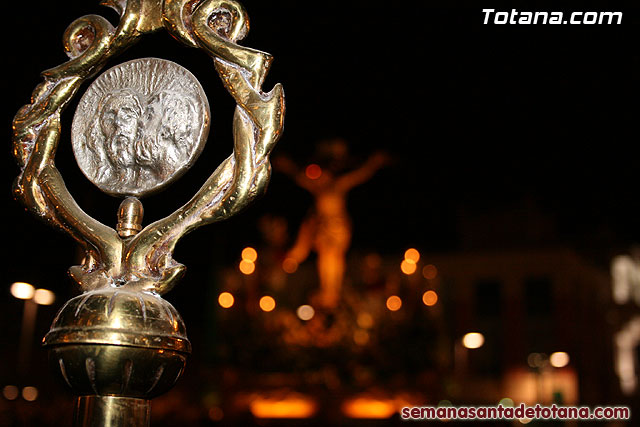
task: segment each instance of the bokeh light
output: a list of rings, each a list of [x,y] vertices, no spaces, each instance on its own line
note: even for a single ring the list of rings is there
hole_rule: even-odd
[[[406,260],[406,259],[401,262],[401,266],[400,267],[402,272],[407,275],[410,275],[416,272],[417,266],[415,263]]]
[[[33,298],[35,291],[34,287],[31,284],[23,282],[16,282],[11,285],[10,292],[15,298],[27,300]]]
[[[322,170],[320,166],[316,164],[311,164],[306,167],[305,171],[305,175],[310,179],[314,180],[319,178],[322,174]]]
[[[239,269],[243,274],[247,275],[251,275],[255,270],[255,265],[253,262],[243,259],[239,264]]]
[[[499,404],[503,406],[504,407],[514,407],[515,405],[514,401],[510,398],[506,397],[499,401]]]
[[[353,339],[356,344],[362,346],[366,345],[369,341],[370,337],[368,332],[364,330],[360,329],[358,329],[354,331],[353,335]]]
[[[372,315],[370,313],[366,312],[362,312],[357,315],[357,319],[356,320],[359,327],[366,329],[373,327],[374,323],[374,319]]]
[[[263,296],[259,301],[259,305],[262,311],[269,312],[275,309],[276,303],[273,297],[269,296]]]
[[[383,400],[365,397],[357,397],[359,398],[350,399],[344,402],[342,406],[342,411],[347,417],[357,419],[388,419],[398,412],[397,406],[393,400]]]
[[[22,392],[22,396],[24,400],[29,401],[34,401],[37,399],[38,395],[38,389],[32,386],[28,386],[23,388]]]
[[[256,261],[258,256],[257,252],[254,248],[250,247],[245,247],[242,251],[241,255],[242,259],[253,263],[254,262]]]
[[[298,306],[297,312],[296,310],[297,315],[300,319],[305,321],[309,320],[313,318],[315,314],[315,311],[312,306],[308,305],[303,305],[299,307]]]
[[[45,289],[36,289],[33,296],[33,300],[38,304],[43,305],[52,305],[55,300],[55,295],[52,291]]]
[[[422,270],[423,277],[426,279],[431,280],[435,279],[437,277],[438,271],[434,264],[429,264],[425,266],[424,266]]]
[[[420,257],[420,254],[418,250],[414,248],[410,248],[405,251],[404,257],[406,261],[415,264],[419,261]]]
[[[555,352],[551,354],[549,359],[550,363],[553,367],[560,368],[564,367],[568,365],[570,361],[570,359],[569,355],[565,352]]]
[[[302,419],[312,417],[317,410],[317,405],[314,399],[303,395],[294,394],[281,398],[273,398],[258,396],[253,399],[250,404],[250,410],[254,417],[262,419]]]
[[[475,349],[479,348],[483,345],[485,340],[483,334],[476,332],[471,332],[464,335],[462,342],[463,346],[469,349]]]
[[[19,395],[19,388],[13,385],[8,385],[3,388],[2,393],[5,399],[10,400],[15,400]]]
[[[426,306],[432,306],[436,304],[438,300],[438,296],[436,292],[432,290],[429,290],[424,293],[422,298],[423,302]]]
[[[528,365],[532,368],[539,368],[544,366],[547,361],[546,356],[545,354],[539,353],[532,353],[528,355],[527,360]]]
[[[386,307],[391,311],[397,311],[401,308],[402,304],[402,302],[401,298],[395,295],[391,295],[393,296],[388,297],[386,303]]]
[[[233,306],[235,301],[235,300],[232,294],[228,292],[223,292],[219,295],[218,300],[218,302],[221,307],[225,308],[229,308]]]
[[[298,263],[295,259],[291,258],[285,258],[283,262],[282,263],[282,267],[285,272],[289,274],[296,272],[298,267]]]

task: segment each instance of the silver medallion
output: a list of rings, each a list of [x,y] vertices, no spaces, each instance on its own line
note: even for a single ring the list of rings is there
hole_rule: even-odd
[[[210,109],[205,93],[196,78],[185,68],[173,62],[156,58],[142,58],[120,64],[101,74],[89,87],[81,99],[74,115],[71,138],[75,158],[85,176],[104,192],[114,195],[142,196],[154,192],[182,175],[195,161],[204,147],[208,135],[210,120]]]

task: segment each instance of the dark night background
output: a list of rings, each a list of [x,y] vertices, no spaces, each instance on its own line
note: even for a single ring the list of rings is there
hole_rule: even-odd
[[[523,1],[517,10],[623,11],[622,25],[483,25],[482,8],[511,9],[491,2],[453,2],[446,7],[426,6],[433,3],[305,1],[242,1],[251,19],[251,32],[241,44],[271,53],[276,59],[263,87],[267,91],[278,81],[284,85],[287,107],[285,131],[273,154],[287,154],[301,164],[313,160],[315,143],[325,138],[342,137],[349,141],[354,166],[378,149],[393,155],[394,163],[351,194],[348,205],[355,226],[352,247],[393,255],[412,245],[433,253],[567,246],[606,270],[613,255],[625,252],[640,239],[636,142],[640,73],[640,10],[608,2],[583,2],[573,7]],[[20,2],[4,5],[3,118],[5,140],[1,180],[6,255],[1,279],[4,287],[19,280],[55,290],[61,303],[76,292],[65,272],[78,260],[74,242],[35,219],[11,198],[10,185],[19,172],[10,152],[11,118],[41,80],[38,73],[66,61],[60,40],[67,25],[84,14],[97,13],[117,23],[116,13],[93,2]],[[186,278],[167,297],[183,315],[196,350],[202,339],[198,326],[206,318],[203,283],[212,270],[234,262],[241,247],[260,242],[255,222],[267,212],[285,216],[295,228],[307,211],[312,199],[281,174],[274,173],[266,195],[243,213],[226,222],[201,228],[180,242],[174,258],[188,267]],[[143,56],[155,56],[180,62],[198,77],[209,96],[213,120],[209,143],[194,168],[162,194],[145,199],[145,224],[168,214],[188,200],[220,161],[231,152],[232,99],[222,87],[209,58],[201,52],[183,47],[163,32],[148,37],[110,64]],[[85,210],[105,223],[114,224],[118,200],[102,194],[85,179],[75,164],[69,141],[69,128],[78,95],[63,115],[63,133],[56,161],[72,194]],[[16,319],[14,331],[2,338],[2,347],[17,341],[21,305],[5,291],[0,294],[4,326]],[[58,306],[42,308],[36,333],[43,335]]]
[[[640,230],[636,216],[638,205],[634,187],[636,172],[633,142],[635,137],[640,59],[636,51],[638,9],[593,6],[593,10],[621,10],[625,14],[621,25],[543,26],[483,25],[482,7],[437,8],[424,6],[408,7],[405,12],[373,3],[328,2],[318,6],[280,1],[245,3],[251,19],[251,31],[242,44],[273,53],[275,61],[264,87],[283,82],[287,99],[286,130],[273,155],[286,153],[303,163],[313,158],[315,142],[336,135],[348,140],[355,159],[363,158],[375,150],[385,150],[396,158],[394,166],[379,174],[372,183],[354,190],[349,206],[355,219],[354,242],[383,251],[396,251],[410,244],[434,251],[463,249],[465,238],[458,231],[459,217],[508,210],[525,214],[527,202],[553,221],[554,232],[535,240],[540,244],[567,243],[602,260],[638,241]],[[92,12],[116,20],[115,12],[93,4],[24,3],[12,5],[12,24],[6,38],[4,87],[6,136],[10,137],[10,120],[40,80],[39,73],[66,60],[60,41],[63,30],[75,17]],[[195,73],[210,94],[213,120],[210,142],[198,166],[166,195],[149,198],[145,213],[149,221],[173,210],[192,195],[217,161],[230,153],[230,102],[204,53],[182,47],[163,32],[148,38],[124,54],[121,60],[153,55],[181,62]],[[48,280],[70,262],[73,243],[23,214],[21,207],[11,200],[9,184],[17,173],[7,142],[4,171],[7,184],[5,213],[15,253],[31,252],[35,241],[58,249],[47,254],[52,269],[25,268],[18,258],[5,270],[12,280],[29,272],[34,281]],[[309,204],[306,195],[276,173],[265,197],[236,219],[200,230],[179,245],[178,251],[196,257],[200,243],[209,242],[216,248],[239,228],[249,239],[255,217],[269,210],[299,218]],[[65,132],[56,161],[81,206],[107,223],[114,221],[116,200],[96,193],[75,166]],[[508,241],[494,243],[499,246],[522,245],[517,229]],[[74,102],[62,118],[70,122]],[[539,10],[522,6],[518,10]]]

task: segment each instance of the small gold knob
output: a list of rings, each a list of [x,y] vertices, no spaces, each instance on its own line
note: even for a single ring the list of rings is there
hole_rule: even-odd
[[[129,237],[138,233],[142,228],[142,222],[144,210],[141,202],[136,197],[127,197],[120,205],[118,212],[118,217],[117,232],[122,237]]]

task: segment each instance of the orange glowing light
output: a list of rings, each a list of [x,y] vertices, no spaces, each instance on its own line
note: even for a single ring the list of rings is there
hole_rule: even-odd
[[[398,311],[401,307],[402,306],[402,302],[401,298],[395,295],[389,296],[386,302],[386,307],[391,311]]]
[[[438,296],[436,292],[432,290],[427,290],[423,295],[423,299],[422,297],[423,303],[427,306],[432,306],[436,304],[438,300]]]
[[[287,258],[283,260],[282,266],[283,270],[287,273],[290,274],[294,273],[297,269],[298,267],[298,263],[295,259],[291,258]]]
[[[32,386],[28,386],[23,388],[22,392],[22,396],[24,400],[29,401],[34,401],[37,399],[38,395],[38,389]]]
[[[252,274],[255,270],[255,265],[253,262],[243,259],[239,264],[239,269],[243,274],[248,275]]]
[[[433,265],[431,264],[427,264],[429,265],[424,266],[422,271],[423,277],[424,277],[429,280],[435,279],[437,276],[438,272],[437,268]]]
[[[414,248],[411,248],[407,250],[406,249],[404,257],[407,262],[415,264],[419,261],[420,257],[420,255],[419,251]]]
[[[358,329],[353,334],[353,339],[356,344],[362,346],[366,345],[369,341],[369,334],[368,332],[364,330]]]
[[[382,400],[371,398],[360,397],[348,400],[342,405],[342,411],[348,418],[365,419],[387,419],[394,415],[398,410],[397,406],[393,400]]]
[[[19,395],[19,388],[13,385],[8,385],[4,387],[2,392],[4,397],[8,400],[15,400]]]
[[[269,312],[275,309],[276,303],[273,297],[269,296],[263,296],[259,301],[259,305],[262,310],[266,312]]]
[[[280,399],[260,397],[255,398],[250,404],[250,411],[256,418],[267,419],[300,419],[309,418],[313,416],[317,410],[317,403],[312,399],[302,395],[292,395]]]
[[[320,178],[321,174],[322,176],[322,171],[321,167],[316,164],[311,164],[306,167],[305,171],[305,175],[310,179],[314,180]]]
[[[227,292],[223,292],[219,295],[218,300],[218,302],[221,307],[225,308],[229,308],[233,306],[235,301],[233,296],[231,293]]]
[[[372,315],[370,313],[366,312],[362,312],[357,315],[357,323],[361,328],[366,329],[372,328],[374,324],[374,319]]]
[[[257,252],[254,248],[250,247],[245,247],[247,248],[244,248],[241,254],[242,259],[250,262],[254,262],[256,261],[258,256]]]
[[[401,262],[401,266],[400,267],[402,272],[407,275],[411,275],[411,274],[415,273],[416,269],[417,269],[417,265],[413,262],[407,261],[406,259]]]

